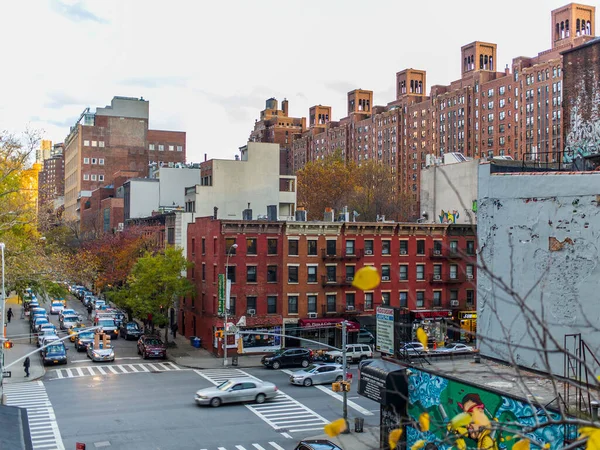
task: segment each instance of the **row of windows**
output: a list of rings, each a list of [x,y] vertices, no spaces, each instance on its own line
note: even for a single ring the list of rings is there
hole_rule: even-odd
[[[94,164],[104,165],[105,163],[105,159],[103,158],[89,158],[87,157],[83,159],[84,164],[89,164],[96,165]]]
[[[149,150],[152,151],[156,150],[161,151],[165,151],[165,145],[163,144],[149,144]],[[175,147],[179,153],[183,151],[183,146],[179,145],[175,146],[176,145],[168,145],[168,150],[171,151],[175,151]]]
[[[104,175],[100,174],[99,175],[95,174],[90,174],[84,173],[83,176],[83,180],[86,181],[90,181],[88,180],[95,181],[104,181]]]
[[[83,142],[83,146],[86,147],[90,147],[88,146],[95,147],[103,148],[105,147],[105,143],[104,141],[100,141],[92,140],[93,141],[88,140],[84,140]]]

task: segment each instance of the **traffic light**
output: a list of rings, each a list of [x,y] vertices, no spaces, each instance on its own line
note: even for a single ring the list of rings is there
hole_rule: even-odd
[[[7,340],[3,342],[3,348],[8,349],[13,348],[13,344],[14,345],[12,341]]]
[[[339,382],[336,382],[332,383],[332,388],[333,392],[341,392],[342,390],[341,383]]]
[[[223,330],[217,330],[215,333],[215,337],[218,338],[223,338],[224,336],[224,334]]]

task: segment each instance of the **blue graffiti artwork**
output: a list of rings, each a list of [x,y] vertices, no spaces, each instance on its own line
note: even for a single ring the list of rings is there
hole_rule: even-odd
[[[439,216],[440,223],[447,223],[454,224],[459,217],[459,214],[457,210],[447,211],[441,210],[441,214]]]

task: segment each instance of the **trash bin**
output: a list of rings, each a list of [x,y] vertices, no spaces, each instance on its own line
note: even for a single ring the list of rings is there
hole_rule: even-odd
[[[193,342],[193,347],[198,348],[202,347],[201,346],[201,339],[197,337],[196,337]]]
[[[188,339],[190,339],[190,345],[194,346],[194,340],[198,338],[196,336],[192,336]]]
[[[238,366],[238,356],[232,356],[232,366]]]
[[[360,433],[364,432],[363,431],[364,423],[364,418],[356,417],[355,420],[355,432]]]

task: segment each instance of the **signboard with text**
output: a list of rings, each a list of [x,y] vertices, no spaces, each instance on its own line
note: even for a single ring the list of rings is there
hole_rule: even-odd
[[[225,313],[225,301],[226,287],[225,274],[219,274],[218,277],[218,314],[221,314],[220,315]]]
[[[376,311],[376,350],[382,353],[394,355],[394,311],[392,308],[378,307]]]

